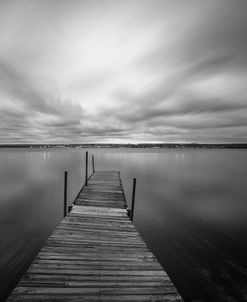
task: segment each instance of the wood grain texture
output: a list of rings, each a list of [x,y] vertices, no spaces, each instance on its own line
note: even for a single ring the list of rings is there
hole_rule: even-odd
[[[174,285],[155,257],[148,248],[127,215],[126,203],[120,178],[118,171],[97,171],[88,179],[88,186],[83,187],[71,212],[59,224],[37,256],[8,299],[8,301],[133,301],[183,301]]]

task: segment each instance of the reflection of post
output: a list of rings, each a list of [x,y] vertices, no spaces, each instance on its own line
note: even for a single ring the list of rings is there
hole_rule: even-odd
[[[67,171],[65,171],[64,174],[64,218],[67,214]]]
[[[94,160],[94,155],[92,155],[92,167],[93,173],[95,173]]]
[[[133,179],[133,184],[132,197],[131,212],[131,217],[130,217],[133,223],[134,213],[134,207],[135,199],[136,183],[136,178]]]
[[[85,182],[85,186],[89,185],[88,184],[87,182],[88,178],[88,151],[86,151],[86,167]]]

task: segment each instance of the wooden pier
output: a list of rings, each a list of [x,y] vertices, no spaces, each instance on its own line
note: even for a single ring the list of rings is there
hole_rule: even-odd
[[[8,299],[8,301],[121,301],[182,301],[182,299],[168,276],[155,257],[150,251],[140,236],[127,214],[126,203],[119,173],[114,171],[96,171],[87,181],[87,186],[84,185],[74,204],[71,211],[58,225]]]

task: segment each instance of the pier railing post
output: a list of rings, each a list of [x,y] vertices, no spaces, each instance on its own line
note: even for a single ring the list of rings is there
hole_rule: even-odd
[[[67,214],[67,176],[68,172],[66,170],[64,173],[64,218]]]
[[[135,199],[136,183],[136,178],[134,178],[133,181],[132,197],[131,209],[130,214],[130,218],[133,223],[134,213],[134,209]]]
[[[88,184],[88,151],[86,151],[86,164],[85,179],[85,186],[89,185]]]
[[[95,172],[94,159],[94,155],[92,155],[92,168],[94,174]]]
[[[69,205],[68,208],[68,213],[70,213],[73,207],[73,203],[72,205]]]

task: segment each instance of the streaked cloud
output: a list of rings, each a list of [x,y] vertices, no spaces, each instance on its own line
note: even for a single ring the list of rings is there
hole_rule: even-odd
[[[0,131],[1,143],[46,143],[129,142],[247,142],[247,125],[246,121],[247,109],[246,89],[247,73],[247,43],[246,28],[247,1],[213,0],[208,1],[196,0],[183,1],[179,0],[92,0],[58,0],[6,0],[0,2]]]

